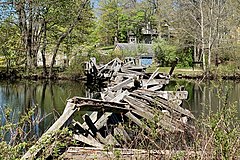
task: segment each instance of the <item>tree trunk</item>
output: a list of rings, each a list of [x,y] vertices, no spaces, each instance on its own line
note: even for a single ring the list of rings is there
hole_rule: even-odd
[[[208,60],[207,71],[207,75],[211,74],[210,73],[211,65],[211,57],[212,53],[211,50],[213,41],[212,38],[212,31],[213,23],[212,25],[213,21],[212,17],[213,15],[213,9],[214,5],[213,7],[214,4],[213,3],[215,2],[211,1],[212,5],[211,3],[209,14],[209,30],[208,45]]]
[[[47,73],[48,74],[47,72],[46,61],[46,55],[45,57],[46,53],[47,39],[47,33],[46,35],[47,29],[47,24],[45,20],[44,19],[43,26],[43,46],[41,52],[42,59],[43,65],[43,76],[46,77],[47,77]]]
[[[32,53],[33,55],[32,48],[32,35],[33,37],[32,33],[33,29],[32,27],[33,27],[32,25],[33,21],[33,17],[32,13],[33,15],[32,8],[32,1],[28,0],[29,14],[29,18],[27,19],[29,19],[27,24],[28,26],[27,25],[26,40],[26,44],[27,60],[27,65],[28,73],[32,71],[33,67],[33,60]]]
[[[23,2],[19,1],[21,2],[19,2],[15,4],[16,6],[16,12],[18,13],[19,29],[20,27],[21,37],[22,45],[25,47],[23,47],[24,49],[24,53],[26,54],[26,58],[28,56],[27,51],[27,47],[26,43],[27,45],[26,41],[27,43],[27,38],[26,33],[27,35],[27,30],[26,15],[24,6]],[[28,64],[27,66],[28,57],[27,60],[25,63],[25,68],[27,72],[27,75],[29,71],[28,68]]]
[[[83,13],[86,8],[88,3],[89,3],[89,0],[85,0],[80,7],[78,13],[78,15],[71,25],[69,27],[66,32],[63,33],[59,38],[56,44],[56,45],[53,50],[53,54],[50,67],[49,76],[51,79],[53,75],[53,69],[55,62],[57,54],[58,51],[60,46],[63,41],[72,31],[76,26],[82,19],[82,17]]]
[[[205,47],[204,32],[204,21],[203,6],[203,0],[200,0],[200,12],[201,20],[200,24],[201,32],[201,48],[202,56],[203,68],[204,72],[206,72],[206,68],[205,55]]]

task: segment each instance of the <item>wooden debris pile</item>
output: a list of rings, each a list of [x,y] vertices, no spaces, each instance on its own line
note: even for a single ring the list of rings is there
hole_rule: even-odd
[[[90,58],[89,62],[85,62],[85,67],[84,72],[87,78],[87,81],[91,81],[96,80],[101,81],[112,80],[116,78],[120,78],[120,80],[124,77],[129,77],[140,76],[145,78],[147,77],[149,78],[147,74],[145,73],[146,67],[141,66],[137,66],[135,62],[135,59],[131,59],[123,61],[122,61],[118,58],[116,58],[107,63],[107,64],[100,66],[96,64],[96,59],[94,58]],[[176,60],[172,63],[172,67],[168,75],[165,75],[161,74],[162,77],[171,76],[176,65],[178,61],[177,57]],[[156,74],[151,75],[154,76],[154,77],[159,74],[154,73]]]
[[[132,143],[136,138],[132,130],[135,126],[143,130],[145,135],[149,135],[154,130],[158,132],[167,131],[170,133],[183,133],[194,128],[188,121],[194,118],[193,114],[189,111],[181,107],[183,100],[187,99],[188,93],[180,88],[178,91],[164,91],[164,87],[169,83],[170,74],[166,75],[160,74],[157,69],[152,75],[147,77],[143,71],[144,70],[132,69],[132,67],[127,64],[123,64],[118,58],[99,68],[93,61],[89,63],[93,65],[88,72],[89,76],[95,76],[99,78],[111,78],[111,84],[101,92],[101,100],[78,97],[74,97],[68,100],[65,110],[61,116],[43,136],[49,133],[60,129],[64,127],[68,127],[72,129],[73,133],[72,138],[78,142],[78,146],[83,147],[93,147],[102,149],[106,146],[110,146],[114,147],[123,148],[128,146],[127,144]],[[46,146],[41,146],[33,152],[28,151],[22,158],[37,157]],[[91,114],[86,114],[82,116],[83,122],[76,121],[73,115],[79,111],[91,111]],[[70,152],[66,151],[63,155],[69,156]],[[42,139],[41,137],[37,143],[41,144]],[[150,125],[155,123],[155,129]],[[137,145],[133,145],[132,148],[137,148]],[[90,72],[91,68],[95,71]],[[33,146],[32,151],[35,146]]]

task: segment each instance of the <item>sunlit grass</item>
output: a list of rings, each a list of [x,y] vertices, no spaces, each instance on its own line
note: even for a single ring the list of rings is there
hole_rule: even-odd
[[[184,74],[191,75],[202,74],[203,72],[203,70],[199,68],[195,68],[193,69],[192,67],[186,68],[180,68],[176,67],[174,70],[174,74]],[[153,73],[158,67],[159,69],[157,70],[161,73],[169,73],[169,72],[171,68],[172,67],[159,67],[155,64],[152,64],[151,66],[146,69],[146,73]]]

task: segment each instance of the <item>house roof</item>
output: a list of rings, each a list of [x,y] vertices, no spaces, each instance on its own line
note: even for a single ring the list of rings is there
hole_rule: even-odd
[[[115,49],[121,49],[119,50],[124,51],[135,52],[139,54],[137,55],[152,55],[154,54],[153,45],[151,44],[144,44],[128,43],[117,43]]]

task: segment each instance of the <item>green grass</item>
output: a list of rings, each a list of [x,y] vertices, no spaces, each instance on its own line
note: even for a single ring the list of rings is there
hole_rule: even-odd
[[[193,70],[194,69],[190,67],[188,68],[178,68],[178,67],[174,69],[174,74],[190,75],[202,74],[203,72],[203,70],[198,68],[197,68]],[[152,64],[151,66],[146,69],[146,73],[152,73],[158,68],[160,69],[158,71],[162,73],[169,73],[169,72],[171,68],[171,67],[157,67],[157,65],[156,64]]]
[[[114,49],[114,45],[110,45],[112,46],[106,46],[99,48],[102,50],[107,50]]]

